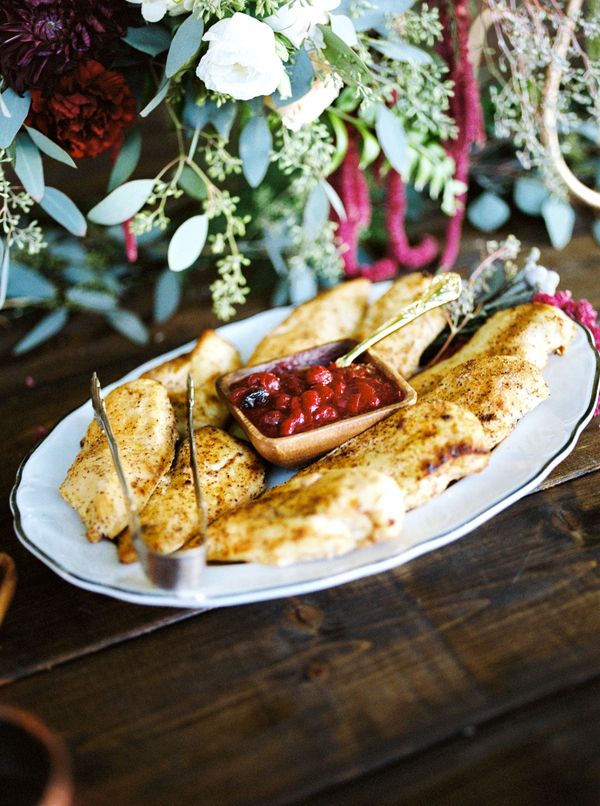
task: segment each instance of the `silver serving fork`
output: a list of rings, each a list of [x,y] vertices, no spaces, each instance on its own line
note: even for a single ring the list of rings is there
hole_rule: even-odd
[[[140,562],[148,579],[157,587],[201,600],[205,598],[201,585],[202,577],[206,567],[206,548],[207,514],[206,503],[200,486],[197,454],[193,425],[194,383],[190,374],[187,379],[187,427],[190,444],[190,457],[198,518],[198,537],[194,538],[195,548],[183,550],[167,555],[152,551],[143,540],[142,529],[137,508],[124,473],[117,442],[102,397],[102,390],[95,371],[91,380],[91,397],[95,416],[106,436],[117,476],[127,505],[129,527]]]

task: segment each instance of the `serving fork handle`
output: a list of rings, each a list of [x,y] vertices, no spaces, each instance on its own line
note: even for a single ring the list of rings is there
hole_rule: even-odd
[[[138,510],[130,490],[124,470],[117,441],[102,396],[102,389],[96,373],[94,371],[91,382],[91,396],[94,413],[107,439],[110,453],[126,504],[129,527],[140,562],[148,579],[156,586],[166,590],[187,595],[201,601],[206,597],[200,586],[206,565],[206,507],[200,484],[195,441],[193,427],[193,410],[194,392],[193,379],[188,375],[188,426],[190,442],[190,456],[199,522],[199,535],[202,541],[196,548],[171,554],[162,554],[149,549],[144,540]]]

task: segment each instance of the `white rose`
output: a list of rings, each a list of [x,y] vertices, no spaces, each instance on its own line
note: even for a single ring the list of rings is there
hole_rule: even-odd
[[[524,275],[526,282],[531,288],[540,292],[552,295],[555,293],[561,278],[557,272],[550,270],[534,263],[525,267]]]
[[[230,95],[237,100],[246,100],[262,95],[271,95],[280,85],[284,86],[287,77],[283,64],[276,51],[276,43],[273,31],[269,26],[248,15],[237,12],[231,17],[221,20],[215,24],[204,34],[203,39],[209,42],[209,49],[200,61],[196,73],[208,89]]]
[[[298,100],[278,108],[284,126],[294,132],[299,130],[302,126],[315,120],[329,107],[338,96],[343,83],[337,76],[330,74],[314,81],[309,92]]]
[[[168,13],[173,16],[188,12],[192,10],[194,0],[129,0],[129,2],[141,5],[141,9],[142,15],[146,21],[152,23],[159,21]]]
[[[295,47],[299,48],[308,36],[312,36],[318,24],[327,24],[329,20],[329,12],[339,6],[341,0],[313,0],[309,3],[305,0],[292,0],[280,8],[276,13],[266,18],[265,22],[276,32],[285,35]]]

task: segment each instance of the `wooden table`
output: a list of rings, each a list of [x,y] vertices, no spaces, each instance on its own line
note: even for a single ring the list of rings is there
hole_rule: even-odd
[[[36,441],[40,428],[48,427],[85,399],[92,368],[106,384],[146,359],[190,338],[213,320],[205,307],[180,313],[149,348],[135,348],[94,321],[74,323],[56,342],[21,360],[5,361],[2,371],[3,460],[0,467],[2,501],[0,546],[17,560],[19,581],[16,598],[0,633],[0,700],[32,710],[65,738],[73,758],[78,804],[105,806],[266,803],[421,804],[600,804],[600,475],[600,434],[597,421],[588,427],[574,453],[539,490],[465,538],[394,571],[307,596],[203,613],[135,606],[79,590],[60,579],[18,545],[6,500],[19,462]],[[584,232],[559,256],[549,251],[545,261],[560,268],[564,286],[600,305],[600,250]],[[4,332],[2,342],[9,345],[18,334]],[[245,315],[265,303],[257,298]]]

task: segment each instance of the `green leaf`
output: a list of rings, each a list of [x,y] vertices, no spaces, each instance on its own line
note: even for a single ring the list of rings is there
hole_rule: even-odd
[[[252,188],[258,187],[264,178],[269,165],[272,147],[272,137],[267,120],[263,117],[253,117],[247,123],[242,130],[239,141],[239,150],[244,176]]]
[[[29,93],[20,96],[13,90],[9,88],[2,95],[2,114],[0,114],[0,148],[6,149],[11,144],[26,118],[30,108],[31,100]],[[7,110],[10,115],[5,115]]]
[[[88,310],[104,312],[114,310],[118,302],[113,295],[104,292],[91,289],[79,288],[72,288],[67,291],[66,296],[69,302]]]
[[[510,216],[510,207],[505,201],[495,194],[488,192],[484,192],[468,207],[467,214],[468,219],[473,226],[482,231],[487,233],[497,229],[507,222]]]
[[[303,215],[303,228],[305,236],[310,242],[317,237],[328,218],[330,204],[327,194],[322,184],[318,183],[312,190],[307,200]]]
[[[329,27],[322,24],[318,24],[317,28],[321,31],[325,45],[324,51],[328,61],[346,80],[347,83],[359,80],[366,82],[372,81],[372,77],[366,65],[354,51],[338,36]]]
[[[154,288],[154,321],[159,324],[168,320],[176,311],[180,302],[181,296],[181,286],[178,274],[166,268],[161,274]]]
[[[108,226],[121,223],[132,217],[143,207],[151,193],[154,185],[154,179],[140,179],[127,182],[114,190],[106,197],[89,211],[88,218],[92,222]]]
[[[51,338],[59,332],[64,327],[68,320],[68,313],[66,309],[59,309],[52,312],[39,321],[29,333],[15,345],[12,352],[16,355],[20,355],[38,346]]]
[[[569,203],[555,197],[550,196],[542,205],[542,213],[551,242],[553,247],[558,250],[562,249],[570,242],[572,235],[576,217],[575,212]]]
[[[196,54],[200,48],[204,29],[204,25],[203,20],[196,18],[192,13],[180,26],[174,36],[169,49],[165,70],[165,75],[169,78],[173,76],[191,60]]]
[[[35,300],[45,300],[52,299],[56,294],[56,286],[40,273],[18,263],[13,263],[8,283],[7,297],[12,298],[25,298]]]
[[[519,177],[514,184],[513,195],[514,201],[517,207],[523,212],[532,216],[540,216],[542,213],[542,208],[544,203],[550,194],[541,180],[533,177]]]
[[[280,92],[276,90],[272,95],[272,99],[276,107],[284,106],[300,99],[310,91],[314,77],[314,67],[305,49],[301,48],[291,58],[285,66],[286,71],[290,80],[291,96],[282,99]]]
[[[45,154],[55,160],[74,168],[78,167],[70,156],[66,151],[45,135],[34,128],[29,126],[24,126],[35,145]]]
[[[170,87],[170,83],[168,79],[165,78],[161,83],[155,95],[145,107],[141,110],[140,115],[142,117],[146,117],[157,107],[162,103],[166,96]]]
[[[314,297],[318,290],[318,286],[316,278],[313,272],[305,264],[295,264],[290,271],[289,280],[289,293],[290,301],[295,305],[301,304]]]
[[[135,49],[151,56],[155,56],[165,51],[171,43],[171,34],[164,28],[160,25],[146,25],[139,27],[132,27],[128,28],[127,33],[123,38],[125,42]]]
[[[364,169],[373,163],[379,156],[381,152],[381,147],[376,137],[364,126],[358,126],[356,127],[361,135],[363,143],[362,144],[361,156],[359,165],[361,169]]]
[[[206,214],[191,217],[178,227],[170,242],[168,250],[168,266],[173,271],[181,271],[192,265],[200,256],[206,240],[209,222]]]
[[[40,205],[45,212],[72,234],[79,237],[85,237],[87,230],[87,224],[83,215],[74,203],[61,191],[52,187],[47,187],[41,200]]]
[[[108,190],[111,191],[127,180],[134,171],[138,164],[141,152],[142,140],[139,129],[136,126],[129,131],[120,150],[111,172],[108,184]]]
[[[206,186],[202,178],[192,169],[186,165],[183,169],[178,180],[178,184],[185,192],[189,196],[194,199],[201,201],[205,200],[207,196]]]
[[[26,133],[19,133],[16,138],[16,156],[14,165],[14,169],[24,188],[32,197],[35,201],[40,202],[44,194],[44,177],[43,166],[39,150]]]
[[[135,343],[142,344],[146,344],[149,340],[149,334],[147,329],[139,317],[132,312],[119,309],[107,312],[105,318],[114,329]]]
[[[3,240],[0,239],[0,309],[3,308],[6,298],[8,285],[10,264],[10,252],[7,243]]]
[[[409,151],[407,139],[401,122],[391,109],[382,104],[377,107],[376,120],[376,131],[379,142],[384,153],[391,165],[402,177],[404,181],[408,181],[408,175],[410,163]]]
[[[335,135],[335,152],[328,170],[328,174],[335,172],[340,166],[347,152],[349,140],[346,126],[342,120],[335,114],[335,110],[328,110],[329,119]]]

